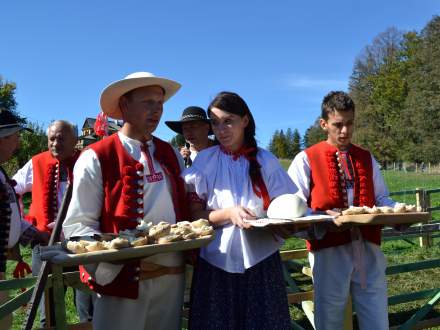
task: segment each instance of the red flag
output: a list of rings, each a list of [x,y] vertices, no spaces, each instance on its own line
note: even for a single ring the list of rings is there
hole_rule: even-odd
[[[102,112],[100,112],[97,117],[94,126],[94,130],[96,135],[99,136],[108,136],[108,119],[107,115]]]

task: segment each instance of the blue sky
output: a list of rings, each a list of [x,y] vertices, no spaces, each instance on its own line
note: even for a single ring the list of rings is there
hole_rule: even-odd
[[[44,126],[54,119],[67,119],[80,126],[86,117],[95,117],[99,112],[99,94],[106,85],[136,71],[147,71],[179,81],[183,86],[176,96],[166,103],[162,121],[155,134],[168,141],[174,134],[162,122],[178,119],[186,106],[195,105],[206,107],[218,91],[227,90],[239,93],[247,102],[256,119],[258,141],[265,147],[275,129],[298,128],[302,135],[318,116],[322,97],[332,89],[346,89],[355,58],[376,35],[392,26],[405,31],[422,29],[433,16],[440,14],[440,2],[436,0],[302,1],[238,1],[179,0],[143,1],[76,0],[72,1],[16,1],[2,1],[0,8],[1,49],[0,54],[0,76],[17,84],[18,111],[29,119]]]

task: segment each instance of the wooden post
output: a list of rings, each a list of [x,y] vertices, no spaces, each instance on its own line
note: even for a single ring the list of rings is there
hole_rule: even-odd
[[[433,244],[432,234],[430,233],[426,233],[421,237],[419,238],[420,246],[428,248],[432,246]],[[429,192],[424,191],[424,211],[428,211],[431,206],[431,194],[427,193]]]
[[[352,302],[351,295],[349,295],[347,303],[344,314],[344,330],[353,330],[353,315]]]
[[[66,316],[65,295],[64,291],[63,270],[62,266],[56,265],[52,265],[53,292],[53,297],[55,313],[55,329],[59,330],[63,330],[67,329]]]
[[[428,207],[426,203],[427,203],[427,199],[430,199],[429,195],[428,193],[427,195],[425,190],[420,188],[416,188],[416,206],[425,212],[426,211]],[[428,247],[432,245],[432,238],[429,233],[427,233],[420,237],[419,238],[419,243],[420,247]]]

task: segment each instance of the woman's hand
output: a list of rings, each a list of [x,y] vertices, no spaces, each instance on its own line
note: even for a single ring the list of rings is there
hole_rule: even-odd
[[[235,206],[237,207],[232,207],[228,209],[228,217],[233,224],[241,228],[250,228],[251,226],[250,224],[245,222],[244,219],[253,220],[251,219],[256,219],[256,215],[250,210],[244,207],[240,206]]]

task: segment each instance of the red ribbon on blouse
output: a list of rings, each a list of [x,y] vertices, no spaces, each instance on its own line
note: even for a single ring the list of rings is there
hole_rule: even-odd
[[[270,202],[270,197],[267,188],[263,179],[260,172],[257,178],[251,178],[253,190],[256,196],[263,199],[263,203],[264,211],[268,209]],[[237,160],[242,156],[244,157],[250,162],[256,162],[258,166],[260,166],[255,156],[252,155],[256,148],[254,147],[249,147],[243,146],[238,150],[234,152],[229,151],[222,146],[220,146],[221,151],[226,154],[231,156],[235,162]]]

